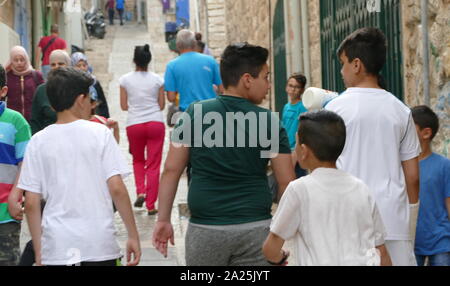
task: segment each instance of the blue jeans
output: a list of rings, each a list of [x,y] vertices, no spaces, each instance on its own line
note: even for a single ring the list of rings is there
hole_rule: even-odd
[[[429,259],[429,266],[450,266],[450,252],[446,253],[443,253],[429,256],[416,255],[418,266],[423,266],[425,265],[425,261],[428,256]]]

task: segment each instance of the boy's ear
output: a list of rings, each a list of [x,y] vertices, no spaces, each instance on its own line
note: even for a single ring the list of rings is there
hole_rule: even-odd
[[[252,80],[252,76],[248,73],[245,73],[241,78],[241,80],[245,88],[249,89],[251,85]]]
[[[351,64],[355,73],[360,73],[362,72],[364,67],[362,62],[359,58],[355,58]]]
[[[0,99],[3,99],[5,96],[6,98],[6,96],[8,92],[8,88],[9,87],[5,86],[4,87],[0,89]]]
[[[433,132],[431,128],[425,128],[423,129],[422,129],[420,133],[421,133],[421,137],[426,140],[431,140],[432,136],[433,136]]]

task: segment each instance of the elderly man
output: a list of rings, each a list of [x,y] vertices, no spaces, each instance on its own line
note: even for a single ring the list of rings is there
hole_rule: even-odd
[[[223,91],[222,82],[218,64],[212,57],[196,52],[196,41],[194,33],[188,30],[181,30],[177,35],[176,43],[177,49],[180,53],[179,57],[173,60],[168,64],[165,76],[165,88],[168,93],[168,97],[169,101],[174,102],[179,93],[180,110],[185,111],[191,103],[216,97],[216,93],[214,89],[215,84],[221,93]]]

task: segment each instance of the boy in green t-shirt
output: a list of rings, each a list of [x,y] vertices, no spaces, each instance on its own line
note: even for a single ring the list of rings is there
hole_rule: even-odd
[[[268,110],[258,106],[264,99],[270,87],[267,49],[245,43],[228,46],[222,55],[221,64],[221,73],[225,90],[224,94],[214,99],[199,102],[191,105],[181,117],[173,133],[171,146],[160,185],[159,214],[153,237],[153,244],[163,255],[167,256],[167,242],[174,243],[173,229],[169,218],[180,177],[189,160],[192,166],[192,177],[189,188],[188,205],[192,214],[186,237],[186,265],[191,266],[264,266],[269,265],[262,254],[261,247],[269,231],[271,216],[272,196],[267,182],[266,169],[270,160],[279,186],[279,194],[280,198],[289,182],[296,179],[291,161],[291,152],[287,135],[278,117]]]

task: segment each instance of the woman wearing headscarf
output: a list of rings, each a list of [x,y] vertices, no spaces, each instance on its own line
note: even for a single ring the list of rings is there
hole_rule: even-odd
[[[91,73],[90,64],[89,66],[88,60],[86,55],[80,52],[78,52],[73,54],[71,59],[72,63],[72,66],[78,69],[91,74],[95,81],[93,85],[90,89],[90,93],[95,93],[98,99],[98,105],[95,111],[95,114],[99,115],[106,118],[110,118],[109,110],[108,106],[104,92],[100,83]]]
[[[56,122],[56,113],[51,106],[48,99],[46,91],[46,84],[41,84],[38,88],[33,99],[30,124],[32,131],[33,135],[48,126]],[[52,71],[61,67],[69,67],[71,64],[71,60],[69,56],[66,51],[62,50],[56,50],[51,53],[50,58],[50,66]]]
[[[8,108],[12,109],[22,114],[26,119],[29,122],[31,118],[32,101],[36,90],[44,81],[41,72],[33,70],[28,54],[24,48],[20,46],[14,46],[10,53],[10,58],[6,64],[8,92],[7,97],[7,102]]]

